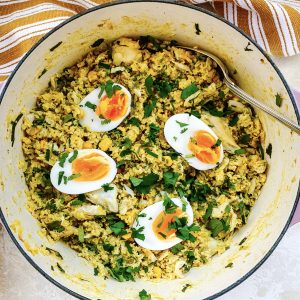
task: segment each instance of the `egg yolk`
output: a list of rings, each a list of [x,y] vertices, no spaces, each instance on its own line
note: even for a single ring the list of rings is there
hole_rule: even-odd
[[[180,217],[183,213],[182,209],[181,208],[177,208],[174,213],[167,213],[163,211],[156,217],[152,224],[152,229],[158,239],[163,240],[173,237],[176,231],[176,229],[170,229],[168,228],[170,223],[174,222],[174,217]]]
[[[93,181],[101,179],[106,176],[109,172],[109,163],[107,159],[98,153],[92,153],[76,158],[72,163],[72,174],[79,174],[81,175],[73,180],[80,182],[89,181]]]
[[[100,102],[96,109],[96,114],[108,120],[110,120],[114,121],[119,119],[123,117],[126,113],[128,108],[128,96],[122,90],[118,90],[112,95],[111,99],[106,95],[102,97]]]
[[[188,147],[195,156],[199,160],[204,163],[210,164],[214,164],[218,162],[220,158],[220,148],[219,146],[215,147],[212,147],[216,144],[216,140],[209,132],[202,130],[200,130],[196,132],[195,136],[193,136],[189,142]]]

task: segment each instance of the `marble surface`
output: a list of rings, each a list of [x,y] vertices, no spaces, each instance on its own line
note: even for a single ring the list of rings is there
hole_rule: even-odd
[[[300,222],[290,228],[282,241],[268,260],[249,278],[233,290],[218,299],[225,300],[233,300],[237,299],[248,300],[300,300]],[[20,253],[7,234],[0,223],[0,300],[70,300],[75,299],[58,288],[49,282],[32,267]],[[300,91],[300,78],[299,74],[300,60],[300,55],[294,57],[275,59],[275,62],[283,73],[291,87]]]

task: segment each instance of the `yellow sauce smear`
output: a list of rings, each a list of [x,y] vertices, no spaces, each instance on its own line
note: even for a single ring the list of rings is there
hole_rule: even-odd
[[[162,240],[166,240],[174,237],[174,235],[176,231],[176,229],[170,229],[168,228],[170,223],[174,221],[174,217],[180,217],[183,213],[182,209],[181,208],[177,208],[175,212],[167,214],[165,211],[162,211],[155,219],[152,224],[152,229],[158,239]]]
[[[219,146],[214,148],[213,147],[216,143],[216,139],[208,132],[204,130],[200,130],[196,132],[195,136],[193,136],[189,142],[188,146],[197,159],[204,163],[210,164],[214,164],[219,161],[220,157],[220,148]]]
[[[92,153],[79,157],[73,161],[72,166],[72,174],[79,174],[81,175],[73,180],[80,182],[87,181],[93,181],[101,179],[106,176],[109,172],[109,163],[107,159],[98,153]]]

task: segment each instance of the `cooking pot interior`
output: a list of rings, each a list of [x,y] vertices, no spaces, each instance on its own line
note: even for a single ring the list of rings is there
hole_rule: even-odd
[[[111,41],[123,36],[137,37],[143,35],[151,35],[160,39],[177,40],[181,45],[198,46],[217,55],[225,61],[238,84],[250,94],[283,113],[293,120],[298,120],[294,102],[285,82],[269,58],[245,36],[230,25],[210,13],[184,5],[165,2],[123,2],[92,9],[82,15],[72,18],[44,37],[41,42],[28,53],[7,82],[0,107],[0,119],[6,123],[0,129],[0,136],[5,137],[2,141],[0,155],[0,193],[2,218],[16,244],[31,263],[48,278],[64,288],[83,297],[99,299],[137,299],[138,291],[144,288],[154,296],[160,296],[169,299],[198,299],[212,296],[225,291],[249,275],[272,251],[286,230],[295,206],[298,191],[300,162],[299,157],[300,139],[288,129],[264,114],[258,112],[266,133],[264,148],[271,142],[273,150],[271,158],[266,155],[269,165],[267,181],[251,213],[248,223],[235,235],[231,247],[223,255],[214,257],[212,261],[203,267],[192,269],[184,278],[168,282],[164,281],[152,282],[141,281],[120,283],[110,279],[104,280],[93,275],[93,267],[62,243],[53,243],[43,235],[37,222],[26,209],[26,187],[19,162],[23,159],[21,144],[21,120],[16,126],[14,146],[11,142],[12,123],[20,113],[27,114],[34,105],[37,96],[47,85],[51,75],[74,63],[90,50],[93,43],[100,38]],[[58,250],[63,257],[63,262],[54,256],[46,256],[38,249],[42,245]],[[278,92],[283,98],[283,104],[281,108],[276,107],[275,96]],[[58,262],[67,273],[50,268]],[[187,282],[193,286],[183,293],[182,288]],[[201,32],[196,32],[195,23],[199,26]],[[232,268],[225,268],[229,262],[233,263]],[[246,236],[244,244],[239,245]],[[49,50],[59,44],[53,51]]]

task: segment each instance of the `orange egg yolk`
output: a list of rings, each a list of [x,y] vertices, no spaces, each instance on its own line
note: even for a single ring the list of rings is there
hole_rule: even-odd
[[[184,213],[183,212],[181,208],[177,208],[174,213],[167,213],[163,211],[156,217],[152,224],[152,229],[158,239],[163,240],[165,240],[171,237],[175,234],[176,230],[177,229],[170,229],[168,228],[170,223],[174,222],[174,217],[178,217],[182,215]]]
[[[111,99],[106,95],[102,97],[100,102],[96,109],[96,114],[108,120],[114,121],[119,119],[123,117],[126,113],[128,108],[128,96],[122,90],[118,90],[112,95]]]
[[[79,174],[81,175],[73,180],[80,182],[89,181],[93,181],[101,179],[106,176],[109,172],[109,163],[107,159],[98,153],[92,153],[76,158],[72,163],[72,174]]]
[[[216,144],[216,139],[208,132],[204,130],[200,130],[196,132],[195,136],[192,137],[189,142],[188,147],[195,156],[199,160],[204,163],[210,164],[214,164],[218,162],[220,158],[220,147],[218,146],[214,148],[213,146]]]

